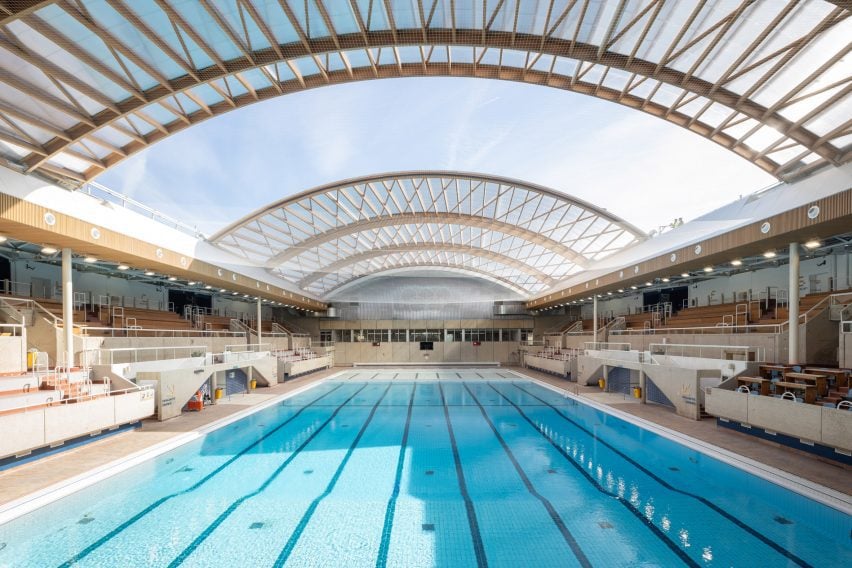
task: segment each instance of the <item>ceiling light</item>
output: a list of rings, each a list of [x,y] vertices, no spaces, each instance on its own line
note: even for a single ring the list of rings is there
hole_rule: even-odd
[[[670,282],[670,279],[666,277],[667,278],[662,278],[662,282],[666,283]]]
[[[742,264],[742,260],[738,259],[734,259],[736,260],[731,261],[731,265],[734,266],[741,266]]]
[[[816,240],[810,240],[804,244],[805,247],[809,249],[813,249],[817,248],[821,245],[820,241]]]
[[[624,291],[624,289],[618,289],[619,294],[620,293],[623,293]]]
[[[637,288],[638,287],[634,285],[630,287],[632,290],[636,290]]]
[[[8,238],[6,236],[0,235],[0,243],[5,242],[6,242]]]
[[[607,291],[607,295],[610,295],[611,297],[612,293],[610,290],[608,293]]]
[[[687,272],[684,272],[683,274],[682,272],[680,276],[684,278],[687,278],[691,275]]]
[[[773,258],[777,256],[775,252],[773,251],[766,251],[763,256],[766,258]]]
[[[226,289],[220,289],[219,292],[222,293],[226,292]]]
[[[653,284],[653,283],[649,281],[644,284],[647,286],[652,286]]]
[[[169,276],[171,277],[168,277],[168,281],[173,281],[171,282],[177,281],[177,278],[173,276]]]
[[[192,286],[196,284],[196,282],[195,281],[191,281],[187,283],[189,284],[187,285]]]
[[[98,260],[94,257],[88,256],[83,259],[85,263],[93,263],[97,261]]]
[[[119,264],[117,267],[118,270],[123,270],[121,271],[128,270],[130,267],[127,265],[123,264]]]
[[[41,249],[41,253],[46,255],[50,255],[54,254],[59,251],[55,248],[47,246],[46,246]]]
[[[238,292],[232,292],[232,295],[238,295]]]
[[[703,268],[704,272],[709,273],[713,271],[713,267],[711,266],[707,266]]]
[[[211,287],[213,286],[207,285],[206,284],[205,289],[209,290],[213,288]]]
[[[146,276],[154,276],[155,274],[155,272],[148,270],[149,271],[145,271],[144,274]]]

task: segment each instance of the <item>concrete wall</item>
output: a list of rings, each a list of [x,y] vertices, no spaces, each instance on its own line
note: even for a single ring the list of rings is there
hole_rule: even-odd
[[[848,332],[846,333],[841,333],[839,339],[839,366],[842,368],[852,368],[852,332]]]
[[[65,404],[47,407],[30,411],[0,416],[0,432],[15,432],[15,436],[0,436],[0,458],[15,455],[19,455],[40,447],[143,419],[154,414],[154,391],[138,391],[125,394],[101,398],[74,404]]]
[[[705,395],[705,408],[709,414],[723,418],[785,434],[847,451],[852,450],[852,412],[808,404],[794,402],[773,397],[752,395],[717,388],[713,388]]]
[[[27,363],[26,358],[27,345],[26,344],[26,336],[16,336],[0,337],[0,373],[25,372]]]
[[[507,364],[519,362],[518,356],[519,342],[482,342],[478,346],[470,342],[433,342],[434,349],[430,351],[420,351],[420,342],[382,342],[378,347],[369,342],[335,343],[335,365],[348,365],[354,363],[380,363],[403,362],[407,363],[428,362],[499,362]]]

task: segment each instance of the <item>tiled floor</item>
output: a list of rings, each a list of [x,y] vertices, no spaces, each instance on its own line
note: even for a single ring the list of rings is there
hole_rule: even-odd
[[[0,505],[4,504],[177,436],[194,430],[269,399],[301,387],[341,370],[337,368],[301,377],[252,394],[232,397],[199,413],[186,413],[179,417],[165,422],[148,421],[139,429],[121,434],[5,471],[0,472]],[[581,386],[529,369],[522,369],[523,373],[588,398],[712,444],[852,496],[852,476],[849,469],[806,454],[728,430],[717,428],[714,420],[693,421],[679,416],[662,406],[638,404],[634,399],[618,394],[601,393],[598,388]]]

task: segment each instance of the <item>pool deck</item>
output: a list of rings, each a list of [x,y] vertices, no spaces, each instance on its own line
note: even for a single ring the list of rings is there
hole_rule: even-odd
[[[0,506],[24,497],[177,437],[204,427],[280,395],[288,393],[346,369],[338,367],[297,378],[250,394],[234,396],[199,412],[189,412],[166,422],[146,420],[140,428],[111,436],[0,472]],[[662,406],[650,404],[643,405],[621,394],[602,393],[598,388],[581,386],[535,370],[507,367],[598,403],[603,404],[711,444],[848,495],[852,495],[852,469],[811,455],[716,426],[715,420],[694,421],[677,415]]]

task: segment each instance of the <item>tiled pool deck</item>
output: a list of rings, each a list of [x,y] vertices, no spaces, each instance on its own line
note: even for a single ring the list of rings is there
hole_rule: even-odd
[[[344,369],[336,368],[300,377],[273,387],[260,389],[253,394],[235,396],[200,412],[186,413],[167,422],[145,421],[141,428],[123,433],[0,472],[0,506],[42,490],[51,486],[182,435],[199,429],[266,401],[273,397],[304,387]],[[654,404],[643,405],[620,394],[601,393],[598,388],[580,386],[534,370],[517,368],[519,372],[598,403],[603,404],[711,444],[848,495],[852,495],[852,479],[850,468],[768,442],[762,441],[730,430],[717,428],[714,420],[694,421],[678,416],[666,408]]]

